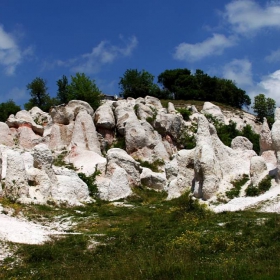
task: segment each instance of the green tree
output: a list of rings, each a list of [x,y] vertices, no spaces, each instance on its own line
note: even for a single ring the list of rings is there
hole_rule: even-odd
[[[96,110],[100,105],[101,100],[102,98],[102,94],[101,92],[95,83],[95,81],[90,79],[90,78],[83,73],[76,73],[76,75],[75,76],[71,76],[71,82],[67,88],[68,90],[68,100],[74,100],[72,99],[85,101],[90,104],[93,109]]]
[[[27,85],[27,90],[31,91],[30,92],[31,97],[27,103],[24,106],[26,110],[30,110],[32,107],[36,106],[38,107],[44,111],[48,111],[49,110],[51,106],[55,105],[56,102],[54,98],[51,98],[49,94],[47,92],[48,89],[46,85],[46,81],[40,77],[36,77],[32,82]]]
[[[19,111],[21,110],[20,106],[16,105],[14,101],[10,99],[6,102],[0,103],[0,120],[1,122],[5,122],[11,114],[15,114]]]
[[[60,103],[60,104],[69,102],[69,97],[68,80],[67,78],[64,74],[61,79],[60,79],[56,82],[58,87],[57,96],[58,103]]]
[[[165,89],[169,90],[173,95],[175,99],[191,100],[189,99],[208,101],[214,101],[222,103],[228,104],[234,107],[241,108],[244,106],[248,107],[251,103],[250,97],[246,93],[245,91],[239,88],[235,85],[233,81],[219,78],[215,77],[211,77],[198,68],[195,73],[191,75],[191,71],[185,68],[186,69],[180,69],[166,70],[158,76],[158,81],[163,87]]]
[[[159,96],[160,94],[164,94],[164,92],[161,92],[159,88],[155,83],[154,85],[154,76],[145,70],[139,71],[136,69],[128,69],[120,79],[119,84],[121,91],[120,95],[124,97],[124,98],[131,97],[136,98],[140,97],[144,97],[148,95],[153,96]]]
[[[271,98],[266,98],[264,94],[260,94],[254,97],[254,103],[252,107],[253,111],[257,114],[257,119],[262,122],[265,116],[270,124],[274,122],[273,121],[274,111],[276,107],[276,101]]]

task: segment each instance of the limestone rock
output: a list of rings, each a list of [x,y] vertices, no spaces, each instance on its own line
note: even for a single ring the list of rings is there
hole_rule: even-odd
[[[116,166],[112,175],[110,178],[111,179],[102,177],[96,179],[96,183],[98,187],[99,195],[100,199],[102,199],[108,201],[112,201],[127,197],[132,194],[132,191],[129,184],[128,175],[126,171],[123,168]]]
[[[140,185],[140,177],[141,169],[140,164],[136,161],[129,155],[123,150],[118,148],[113,148],[108,151],[107,156],[107,175],[109,174],[110,177],[112,170],[114,170],[115,166],[116,165],[124,169],[128,175],[129,185],[132,186],[136,186]]]
[[[27,197],[28,195],[28,189],[29,189],[27,176],[24,164],[24,162],[19,152],[11,150],[7,150],[7,167],[5,179],[5,196],[6,196],[12,199],[18,199],[22,197]]]
[[[106,102],[97,109],[94,115],[94,122],[97,128],[112,129],[114,129],[115,125],[115,119],[114,114],[112,108],[112,103],[110,102]]]
[[[12,146],[14,145],[13,136],[12,138],[11,132],[7,124],[2,122],[0,122],[0,144],[3,145],[8,146]]]
[[[235,150],[251,150],[253,149],[253,145],[246,137],[238,136],[234,138],[231,143],[231,148]]]
[[[167,114],[161,111],[157,114],[155,121],[155,129],[162,135],[169,135],[176,140],[180,138],[181,132],[184,128],[184,121],[182,116],[181,115],[173,114]]]
[[[164,190],[164,187],[167,181],[164,173],[160,173],[151,171],[149,168],[143,168],[143,170],[140,176],[141,182],[141,184],[147,187],[155,190],[160,191]]]
[[[167,179],[169,183],[165,185],[165,189],[168,193],[167,199],[172,199],[180,196],[188,190],[191,190],[193,184],[194,176],[194,155],[195,149],[190,150],[181,150],[173,157],[172,161],[165,163],[165,170]]]
[[[206,114],[212,115],[214,117],[219,121],[223,123],[225,123],[225,117],[222,112],[220,108],[219,107],[215,105],[210,102],[205,102],[202,110],[201,113]]]
[[[175,114],[176,112],[175,108],[173,103],[169,102],[168,101],[168,105],[167,112],[170,114]]]
[[[116,120],[116,124],[117,130],[120,135],[124,136],[125,132],[125,128],[126,124],[128,121],[133,122],[137,122],[138,120],[134,110],[135,100],[131,100],[130,99],[126,100],[121,100],[113,103],[114,108],[114,112]]]
[[[271,150],[272,150],[272,145],[271,132],[268,125],[266,118],[264,118],[264,119],[260,134],[260,154],[261,154],[266,151]]]
[[[49,123],[51,122],[51,117],[48,113],[44,112],[39,108],[35,106],[35,107],[28,111],[32,118],[35,123],[40,125],[45,126]]]
[[[11,128],[28,127],[32,129],[34,132],[35,133],[41,136],[42,136],[44,131],[44,127],[35,123],[32,117],[29,112],[28,112],[24,110],[17,112],[15,116],[14,115],[10,115],[7,121],[6,120],[7,125]]]
[[[264,178],[263,174],[266,170],[267,172],[267,166],[265,162],[263,157],[259,156],[255,156],[251,158],[250,167],[250,171],[251,183],[255,186],[259,183],[260,179]]]
[[[145,99],[146,104],[150,104],[154,106],[154,108],[158,110],[161,109],[162,109],[162,105],[159,99],[154,97],[148,96],[146,96]]]
[[[78,176],[75,171],[63,168],[56,167],[54,169],[57,179],[57,185],[52,186],[51,193],[52,199],[60,203],[66,203],[70,205],[81,205],[81,203],[89,202],[92,200],[89,196],[89,191],[87,186]]]
[[[73,130],[72,139],[71,141],[72,145],[75,145],[82,149],[87,150],[93,151],[98,154],[101,155],[100,144],[98,140],[97,134],[92,118],[86,111],[82,110],[78,114],[76,118]]]
[[[86,174],[88,176],[94,173],[96,169],[97,164],[103,163],[107,160],[99,154],[93,151],[85,150],[76,146],[72,146],[70,152],[64,160],[68,163],[72,163],[77,170],[77,172],[81,172]]]

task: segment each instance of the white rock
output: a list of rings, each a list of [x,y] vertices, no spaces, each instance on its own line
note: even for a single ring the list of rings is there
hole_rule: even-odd
[[[122,168],[116,166],[110,179],[108,178],[98,178],[97,176],[96,183],[98,187],[99,195],[100,199],[102,199],[108,201],[112,201],[127,197],[132,194],[132,191],[129,185],[128,175],[126,171]]]
[[[11,150],[7,150],[7,167],[5,181],[5,196],[6,196],[13,199],[17,199],[23,197],[27,197],[28,195],[28,189],[29,189],[26,171],[25,169],[24,162],[19,152]]]
[[[264,118],[264,121],[261,129],[260,136],[260,154],[261,154],[266,151],[271,150],[272,150],[272,145],[271,132],[268,125],[266,118]]]
[[[13,138],[11,134],[11,132],[7,124],[2,122],[0,122],[0,145],[11,146],[15,145],[14,144]]]
[[[265,171],[267,171],[267,166],[265,162],[263,157],[259,156],[255,156],[251,158],[250,167],[250,172],[251,182],[255,187],[259,182],[261,178],[262,180]]]
[[[92,118],[86,111],[82,110],[78,113],[78,114],[75,121],[72,138],[72,142],[71,140],[72,145],[75,145],[82,149],[87,150],[93,151],[98,154],[101,155],[100,144],[98,140],[97,134]]]
[[[74,171],[56,167],[55,169],[55,173],[60,175],[56,175],[57,179],[57,184],[52,187],[51,192],[52,198],[56,201],[60,203],[66,203],[70,205],[79,205],[82,203],[91,201],[89,195],[89,191],[87,186],[78,176]]]
[[[143,170],[140,176],[141,182],[141,184],[147,187],[155,190],[160,191],[164,190],[164,187],[167,181],[164,173],[160,173],[151,171],[149,168],[143,168]]]
[[[222,112],[220,108],[220,107],[217,106],[210,102],[205,102],[202,110],[201,113],[206,114],[212,115],[214,117],[219,121],[223,123],[225,123],[225,117]]]
[[[253,145],[246,137],[238,136],[233,139],[232,140],[231,144],[231,148],[235,150],[243,150],[241,151],[247,150],[251,150],[253,149]]]

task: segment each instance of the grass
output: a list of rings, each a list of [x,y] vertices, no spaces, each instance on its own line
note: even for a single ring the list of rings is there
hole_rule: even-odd
[[[280,271],[279,261],[280,257],[280,216],[275,214],[248,212],[225,213],[215,214],[208,211],[195,200],[186,194],[177,199],[165,202],[163,194],[139,188],[135,195],[140,199],[127,201],[135,206],[130,208],[122,207],[115,207],[109,203],[100,202],[82,207],[66,208],[59,210],[74,216],[78,223],[76,230],[84,234],[76,235],[71,235],[61,239],[55,239],[41,246],[29,245],[19,245],[17,252],[22,261],[14,264],[12,270],[9,265],[10,259],[6,260],[0,271],[0,279],[143,279],[279,279]],[[93,240],[99,242],[100,246],[92,246]],[[50,207],[47,212],[56,211]]]
[[[154,172],[160,172],[160,167],[164,166],[164,161],[159,159],[154,160],[152,163],[150,163],[146,161],[142,161],[139,159],[137,159],[137,160],[143,168],[144,167],[151,169]]]
[[[246,196],[257,196],[262,194],[269,190],[271,186],[271,181],[273,177],[272,177],[269,175],[266,176],[266,177],[261,180],[257,186],[254,186],[250,184],[246,190],[245,189]]]
[[[239,196],[242,186],[249,180],[249,176],[245,174],[244,174],[242,178],[238,180],[232,181],[231,183],[233,186],[234,187],[225,193],[228,198],[231,199],[232,199]]]

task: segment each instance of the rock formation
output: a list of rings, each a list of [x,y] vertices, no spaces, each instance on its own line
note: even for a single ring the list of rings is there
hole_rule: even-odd
[[[215,127],[209,123],[204,114],[210,114],[225,124],[236,119],[240,127],[253,120],[251,115],[247,118],[247,113],[230,113],[207,101],[200,112],[193,106],[187,106],[192,112],[189,121],[185,121],[173,104],[169,102],[168,108],[164,108],[156,97],[148,97],[113,101],[106,101],[94,112],[88,103],[76,100],[51,108],[49,114],[35,107],[28,112],[23,110],[9,117],[6,123],[0,123],[0,163],[2,187],[0,189],[0,194],[25,203],[48,203],[48,201],[73,205],[94,201],[90,198],[88,187],[77,174],[81,172],[87,176],[96,175],[95,182],[98,191],[97,196],[102,199],[112,201],[128,197],[132,194],[134,189],[141,185],[154,190],[167,192],[167,199],[178,197],[188,190],[192,192],[195,197],[212,201],[219,194],[223,194],[232,186],[231,182],[245,175],[249,176],[254,186],[266,175],[276,173],[280,176],[280,112],[277,108],[274,122],[271,133],[265,119],[262,128],[255,125],[253,130],[260,131],[260,157],[252,149],[252,143],[246,138],[239,136],[232,140],[231,147],[225,146],[218,137]],[[195,149],[183,149],[186,135],[195,137]],[[156,172],[145,166],[158,164]]]

